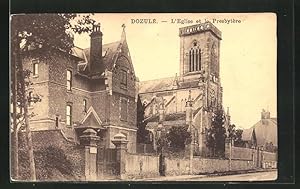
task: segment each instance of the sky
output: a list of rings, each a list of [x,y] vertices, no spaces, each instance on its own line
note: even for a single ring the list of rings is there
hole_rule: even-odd
[[[134,67],[136,75],[141,81],[175,76],[175,72],[179,74],[179,49],[180,45],[179,36],[179,28],[195,24],[199,21],[203,23],[205,19],[211,21],[222,33],[222,37],[220,49],[220,70],[221,84],[223,88],[223,107],[230,107],[231,122],[240,128],[249,128],[259,121],[262,109],[270,111],[272,117],[277,117],[277,84],[276,73],[277,63],[276,14],[272,13],[229,13],[231,14],[209,13],[202,14],[198,13],[188,14],[167,13],[161,14],[124,14],[119,13],[115,14],[94,14],[92,18],[101,23],[101,30],[103,33],[103,44],[120,40],[122,31],[121,25],[125,24],[126,37]],[[90,37],[86,34],[82,35],[75,35],[75,45],[82,48],[90,47]],[[149,24],[141,23],[133,23],[131,19],[156,19],[156,23]],[[224,22],[224,19],[239,20],[240,22],[232,23]],[[182,23],[171,23],[172,19],[181,19]]]

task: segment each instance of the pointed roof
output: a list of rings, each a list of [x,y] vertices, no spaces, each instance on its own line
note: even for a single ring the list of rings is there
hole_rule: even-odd
[[[87,112],[87,113],[84,118],[80,121],[80,124],[85,127],[90,127],[103,128],[101,119],[100,119],[98,115],[92,106],[90,106],[90,107]]]
[[[121,42],[126,41],[126,35],[125,28],[126,28],[125,24],[122,24],[121,28],[122,27],[123,28],[121,38]]]
[[[120,40],[102,45],[102,61],[104,68],[104,70],[112,71],[112,70],[120,52],[123,45],[127,45],[126,39],[125,24],[122,25],[123,28]],[[88,75],[88,71],[87,66],[90,61],[90,48],[81,49],[76,47],[73,51],[73,55],[77,57],[82,59],[82,60],[78,65],[78,71],[83,74]]]
[[[175,77],[171,77],[156,79],[152,80],[140,81],[139,86],[139,93],[148,93],[164,91],[169,91],[174,89],[174,83],[176,83],[176,89],[185,89],[189,88],[198,87],[199,81],[200,80],[196,79],[180,81],[178,77],[179,76]]]
[[[252,135],[251,134],[251,139],[254,143],[255,146],[257,146],[257,140],[255,130],[255,128],[253,128]]]
[[[265,145],[266,142],[272,142],[274,146],[277,146],[277,122],[277,118],[270,118],[268,119],[262,119],[260,120],[250,128],[249,129],[245,129],[243,130],[242,139],[245,140],[251,140],[252,134],[255,128],[255,135],[257,140],[257,144],[258,146],[262,146]]]
[[[107,43],[109,44],[104,44],[102,48],[102,52],[103,64],[105,69],[112,70],[113,66],[114,63],[116,58],[119,51],[118,52],[119,46],[123,43],[120,41],[115,41],[117,42]],[[89,61],[90,63],[90,48],[87,48],[83,49],[83,51],[84,55],[82,57],[82,59],[86,61],[85,63],[88,64]],[[86,69],[86,67],[81,66],[79,69],[80,72],[84,72]]]

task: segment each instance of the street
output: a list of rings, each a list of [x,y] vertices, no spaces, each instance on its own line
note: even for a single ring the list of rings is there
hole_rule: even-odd
[[[190,181],[263,181],[276,180],[277,178],[277,171],[272,171],[270,172],[263,172],[251,173],[234,175],[218,176],[209,177],[195,178],[187,179]]]
[[[141,179],[144,181],[267,181],[276,180],[277,178],[277,170],[273,170],[275,171],[261,172],[252,173],[240,174],[232,175],[220,176],[216,176],[196,175],[190,175],[172,176],[162,177],[147,179]]]

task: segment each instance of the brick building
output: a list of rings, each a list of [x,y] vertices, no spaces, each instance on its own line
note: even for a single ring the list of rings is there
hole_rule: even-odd
[[[60,129],[68,139],[78,141],[78,137],[86,128],[92,128],[96,130],[101,138],[101,145],[109,148],[114,146],[111,142],[112,137],[119,132],[125,135],[129,141],[128,146],[128,152],[136,152],[136,103],[137,95],[136,84],[137,80],[135,74],[126,39],[125,28],[124,26],[120,40],[112,43],[102,44],[102,39],[103,35],[99,26],[95,26],[90,36],[90,48],[82,49],[74,46],[71,54],[59,51],[51,52],[53,56],[46,58],[41,58],[43,53],[42,49],[32,50],[29,56],[24,57],[24,67],[32,71],[30,79],[33,84],[29,87],[28,96],[40,95],[42,100],[40,103],[29,103],[29,111],[35,114],[30,120],[30,125],[33,130],[45,130]]]
[[[186,103],[190,95],[193,102],[193,124],[195,139],[196,149],[200,155],[205,155],[207,151],[205,143],[205,129],[211,126],[210,122],[213,110],[222,107],[222,91],[220,73],[220,49],[221,33],[211,22],[206,22],[201,24],[184,27],[179,29],[180,45],[180,55],[179,74],[174,77],[145,81],[139,83],[139,92],[142,102],[146,105],[145,113],[147,124],[146,128],[151,131],[153,136],[149,138],[155,139],[155,135],[159,121],[159,112],[163,112],[164,116],[163,127],[180,126],[184,126],[186,123],[185,109]],[[230,121],[229,111],[226,122],[228,125]],[[155,147],[155,140],[153,140],[154,145]]]

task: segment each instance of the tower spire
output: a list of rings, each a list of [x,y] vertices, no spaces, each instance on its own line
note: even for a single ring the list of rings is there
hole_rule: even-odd
[[[125,41],[126,39],[126,35],[125,28],[126,28],[125,24],[122,24],[121,27],[123,28],[121,37],[121,41]]]

